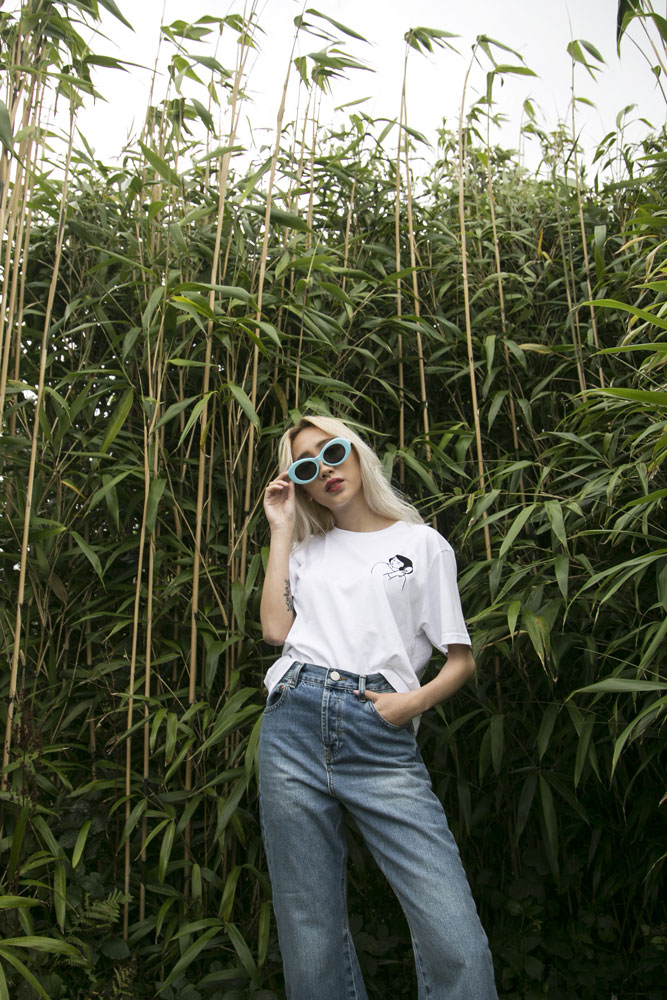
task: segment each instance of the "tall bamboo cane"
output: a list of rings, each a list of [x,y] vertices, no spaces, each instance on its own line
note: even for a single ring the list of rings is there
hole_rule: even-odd
[[[405,106],[404,98],[409,48],[406,42],[406,51],[404,63],[404,72],[399,117],[399,130],[395,170],[394,227],[395,253],[395,270],[398,275],[402,269],[400,236],[401,180],[402,175],[401,162],[401,133],[404,123],[403,119]],[[398,277],[396,283],[396,313],[398,322],[397,345],[399,396],[399,450],[403,452],[405,445],[405,385],[403,343],[403,337],[401,325],[402,311],[402,279]],[[402,488],[405,483],[405,463],[402,456],[399,463],[399,481]]]
[[[271,161],[264,220],[264,229],[258,280],[256,320],[261,320],[263,295],[270,230],[270,218],[276,169],[280,148],[283,121],[293,56],[299,29],[297,28],[294,38],[276,121],[276,139]],[[246,452],[246,473],[243,508],[243,518],[240,563],[240,583],[245,584],[247,555],[248,527],[251,506],[252,480],[255,440],[255,425],[251,421],[248,431],[248,442]],[[256,413],[259,349],[255,343],[253,350],[250,401]]]
[[[581,185],[579,173],[578,148],[576,133],[574,83],[575,85],[575,61],[572,57],[571,62],[571,114],[573,157],[578,215],[581,237],[581,243],[584,262],[584,267],[591,324],[591,330],[595,347],[598,353],[600,348],[595,308],[592,303],[593,295],[590,273],[590,265],[587,242],[586,230],[583,209]],[[598,360],[598,374],[601,388],[605,386],[605,380],[602,365]]]
[[[511,368],[507,343],[507,320],[501,262],[500,249],[495,210],[495,194],[492,167],[492,154],[490,140],[490,101],[487,113],[486,156],[487,188],[492,229],[494,252],[497,280],[498,298],[501,321],[502,340],[505,364],[508,379],[510,420],[514,450],[517,455],[519,451],[519,442],[514,399],[510,382]],[[519,479],[521,503],[525,507],[525,495],[522,472]],[[489,99],[491,95],[491,84],[488,90]]]
[[[209,392],[213,337],[213,320],[209,320],[207,327],[205,363],[203,375],[202,393],[205,401],[200,420],[196,513],[193,557],[188,704],[193,704],[196,698],[199,594],[204,498],[207,476],[207,450],[205,436],[208,419],[208,404],[207,397]],[[218,280],[224,212],[226,203],[231,151],[235,143],[240,113],[239,95],[250,47],[247,36],[247,26],[250,22],[244,19],[244,31],[239,41],[239,45],[231,99],[229,143],[230,150],[222,155],[219,162],[218,197],[215,244],[209,282],[214,286]],[[188,888],[191,828],[189,822],[184,832],[186,869],[186,892]],[[188,753],[184,785],[186,792],[192,789],[193,755]],[[213,313],[215,303],[215,291],[213,286],[209,293],[209,307]],[[256,6],[253,2],[250,18],[254,17]],[[214,449],[210,441],[211,455]]]
[[[10,672],[7,713],[3,751],[3,769],[0,781],[0,788],[5,789],[7,784],[6,770],[11,750],[12,734],[17,688],[18,667],[21,647],[22,617],[28,559],[28,549],[40,423],[39,414],[44,400],[45,380],[52,312],[61,263],[66,205],[74,131],[75,114],[71,112],[70,117],[68,141],[64,173],[61,190],[54,262],[47,299],[41,343],[39,376],[34,416],[22,535],[12,657]]]
[[[481,494],[485,492],[485,474],[480,421],[477,396],[470,304],[470,297],[468,276],[465,207],[465,185],[463,125],[467,87],[470,73],[474,62],[477,45],[474,46],[472,58],[468,66],[464,82],[458,128],[458,204],[459,224],[461,236],[462,278],[470,386],[477,453],[477,462],[479,486]],[[491,560],[492,556],[489,531],[485,514],[483,527],[487,560]]]
[[[409,136],[406,127],[402,130],[403,140],[403,150],[406,178],[406,200],[410,257],[414,312],[417,319],[417,330],[416,334],[420,388],[420,399],[422,407],[422,418],[425,440],[425,454],[427,462],[431,462],[430,427],[422,337],[419,325],[421,310],[417,271],[416,244],[413,220],[412,191],[412,185],[409,156]],[[407,126],[407,112],[405,86],[405,79],[402,97],[402,115]]]

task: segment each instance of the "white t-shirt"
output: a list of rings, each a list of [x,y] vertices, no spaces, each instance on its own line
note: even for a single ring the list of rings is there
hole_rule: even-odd
[[[365,675],[380,672],[398,692],[419,688],[419,678],[435,647],[446,654],[449,642],[470,645],[456,582],[456,560],[451,546],[438,532],[426,525],[399,521],[386,528],[371,532],[355,532],[336,528],[296,546],[289,558],[289,576],[296,617],[284,644],[282,655],[266,673],[265,683],[270,692],[295,660]]]

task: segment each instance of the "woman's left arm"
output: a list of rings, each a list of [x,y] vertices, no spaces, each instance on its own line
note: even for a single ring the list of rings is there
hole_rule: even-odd
[[[414,717],[452,696],[472,677],[475,671],[475,661],[469,646],[461,644],[449,644],[446,663],[435,678],[420,688],[407,692],[378,693],[366,690],[366,698],[374,703],[377,711],[389,722],[398,726],[404,725]]]

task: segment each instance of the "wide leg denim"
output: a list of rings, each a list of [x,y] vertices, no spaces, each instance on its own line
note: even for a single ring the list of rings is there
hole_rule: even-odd
[[[495,1000],[492,960],[454,840],[417,747],[412,725],[397,728],[382,717],[370,701],[352,694],[359,685],[358,675],[295,662],[270,696],[263,717],[260,742],[260,811],[289,1000],[368,1000],[348,924],[346,897],[346,849],[342,814],[347,808],[403,907],[411,932],[417,972],[419,1000]],[[366,688],[377,692],[393,690],[382,674],[366,677]]]

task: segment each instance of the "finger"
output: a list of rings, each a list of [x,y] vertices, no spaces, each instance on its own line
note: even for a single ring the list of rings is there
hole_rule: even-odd
[[[373,702],[377,701],[379,697],[380,697],[378,693],[369,690],[365,690],[365,695],[366,699]],[[359,690],[355,688],[354,692],[353,692],[355,696],[359,696]]]
[[[284,476],[278,477],[270,482],[269,487],[287,488],[289,490],[294,488],[294,483],[289,478],[286,473]]]

